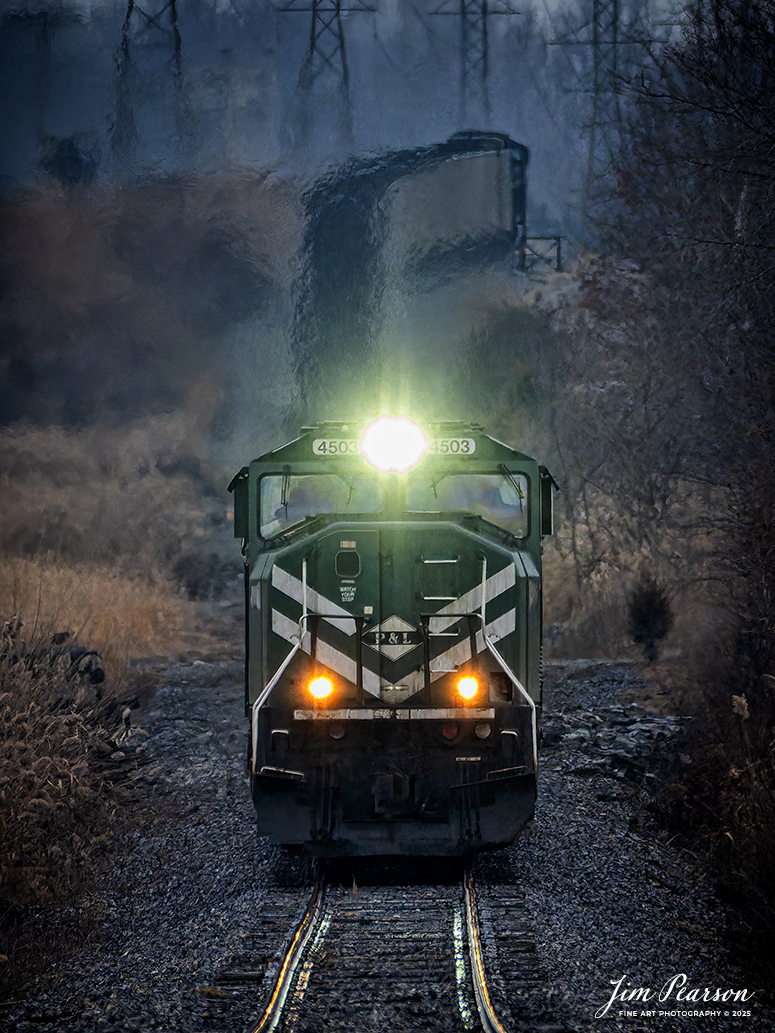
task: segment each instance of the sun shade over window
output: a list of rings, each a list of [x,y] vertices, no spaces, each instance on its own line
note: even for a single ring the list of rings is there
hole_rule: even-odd
[[[383,490],[378,481],[370,478],[345,478],[335,474],[317,474],[303,475],[280,474],[261,477],[259,492],[259,529],[262,537],[271,538],[291,527],[319,515],[330,514],[354,515],[380,513],[383,507]]]
[[[475,474],[471,473],[447,474],[436,480],[417,475],[409,481],[407,499],[408,512],[463,512],[478,516],[518,537],[526,537],[528,533],[528,481],[524,475],[513,473]]]

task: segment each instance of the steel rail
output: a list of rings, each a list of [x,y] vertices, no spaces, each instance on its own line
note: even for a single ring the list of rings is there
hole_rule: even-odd
[[[280,1022],[288,995],[293,983],[296,971],[305,951],[306,945],[317,929],[323,914],[325,887],[324,881],[320,878],[316,883],[305,913],[298,926],[281,965],[271,996],[262,1017],[258,1022],[248,1028],[247,1033],[273,1033]]]
[[[486,1033],[508,1033],[496,1015],[491,1002],[486,982],[475,904],[473,883],[470,868],[466,868],[463,880],[466,920],[468,939],[468,946],[476,1004],[482,1026]]]

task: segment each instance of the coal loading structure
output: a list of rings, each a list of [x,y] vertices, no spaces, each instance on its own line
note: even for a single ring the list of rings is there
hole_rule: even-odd
[[[356,413],[365,389],[372,398],[377,383],[395,379],[396,346],[389,323],[413,295],[436,291],[443,282],[460,282],[480,269],[524,269],[526,244],[526,203],[528,148],[502,133],[467,130],[435,144],[356,158],[318,179],[305,196],[306,225],[301,266],[295,290],[296,299],[291,352],[298,391],[294,427],[314,413],[316,419],[339,418],[344,402],[348,413]]]

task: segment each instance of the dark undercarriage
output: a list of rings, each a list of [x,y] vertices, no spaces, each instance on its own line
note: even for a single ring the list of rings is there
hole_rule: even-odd
[[[330,737],[329,721],[299,722],[288,734],[263,736],[259,767],[252,784],[260,834],[282,843],[299,845],[317,856],[345,856],[393,854],[458,856],[511,843],[532,817],[536,791],[535,773],[526,769],[523,755],[516,755],[516,737],[495,735],[482,742],[475,734],[473,721],[461,721],[457,736],[451,741],[444,739],[439,721],[417,719],[410,721],[353,721],[336,728],[337,740]]]

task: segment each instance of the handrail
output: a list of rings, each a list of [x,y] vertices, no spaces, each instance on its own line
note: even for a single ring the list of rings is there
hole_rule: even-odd
[[[253,704],[251,718],[252,763],[253,771],[257,772],[258,736],[258,718],[259,712],[292,659],[302,646],[304,632],[303,623],[307,617],[307,562],[305,557],[302,561],[302,613],[299,623],[299,633],[298,640]]]
[[[475,618],[481,622],[481,630],[484,644],[493,656],[500,667],[515,687],[522,698],[531,710],[532,750],[534,769],[537,773],[538,765],[538,758],[537,747],[538,743],[537,724],[537,709],[535,703],[519,679],[506,662],[487,633],[483,613],[475,612],[452,614],[443,614],[444,619],[454,618],[455,621],[466,618],[470,619]],[[421,620],[426,617],[443,616],[436,614],[421,615]]]
[[[258,748],[258,715],[260,710],[292,659],[301,647],[303,637],[301,634],[299,639],[287,655],[282,663],[254,703],[252,707],[251,724],[252,753],[253,771],[257,772],[256,764]]]
[[[299,634],[298,639],[283,661],[252,706],[251,726],[253,769],[255,773],[257,770],[256,763],[258,748],[258,715],[260,710],[265,704],[270,694],[277,684],[293,658],[302,647],[305,630],[304,629],[305,622],[312,618],[327,618],[325,614],[310,613],[306,612],[306,561],[303,562],[303,570],[304,600],[303,605],[304,611],[299,620]],[[349,619],[340,615],[331,615],[339,620]],[[352,616],[352,620],[356,622],[357,628],[357,617]]]
[[[532,751],[535,773],[538,769],[538,762],[537,747],[538,743],[537,726],[536,705],[521,682],[509,667],[489,637],[483,623],[482,628],[483,641],[498,663],[531,709]]]
[[[538,741],[537,728],[536,705],[523,685],[507,664],[487,634],[486,625],[486,594],[487,572],[487,558],[483,557],[481,613],[479,615],[481,620],[483,641],[504,672],[530,707],[531,711],[532,748],[534,771],[537,775],[538,766],[537,745]]]

